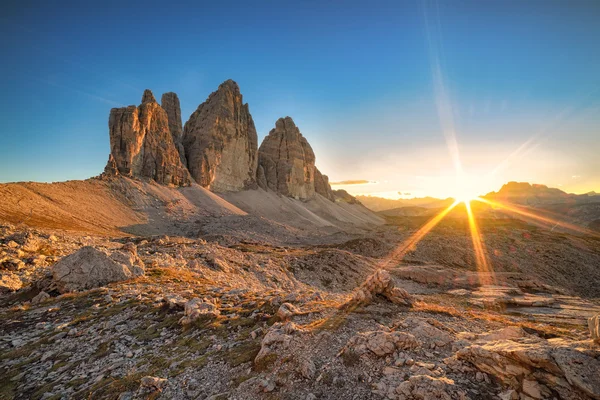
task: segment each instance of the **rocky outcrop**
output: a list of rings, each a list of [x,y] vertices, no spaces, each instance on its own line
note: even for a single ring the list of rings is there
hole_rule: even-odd
[[[150,178],[161,184],[186,185],[190,184],[191,180],[189,173],[181,160],[169,130],[169,120],[166,112],[156,101],[151,91],[147,90],[143,94],[142,103],[139,107],[131,106],[120,108],[113,108],[110,113],[109,126],[111,153],[104,173],[111,175],[118,174],[131,177]]]
[[[315,165],[315,176],[314,180],[315,184],[315,192],[330,200],[331,201],[335,201],[335,197],[332,190],[330,185],[328,176],[321,173]]]
[[[137,250],[133,244],[125,247],[122,251],[116,251],[110,254],[87,245],[76,252],[62,259],[52,267],[53,288],[61,293],[65,293],[99,287],[114,282],[126,280],[144,274],[143,264],[137,255]]]
[[[366,281],[358,288],[354,292],[350,299],[345,305],[347,307],[358,304],[366,304],[372,302],[377,295],[381,295],[393,303],[402,305],[411,306],[413,302],[412,298],[406,290],[396,287],[388,271],[379,268],[375,273],[368,277]]]
[[[298,199],[307,200],[315,196],[315,156],[311,147],[289,116],[278,120],[275,127],[263,141],[258,151],[259,165],[258,182],[266,189],[270,189],[284,195]]]
[[[332,190],[333,194],[336,201],[344,202],[350,204],[358,204],[362,205],[362,203],[355,197],[349,194],[346,190],[340,189],[338,190]]]
[[[521,398],[545,399],[550,398],[573,399],[600,399],[600,363],[597,352],[589,351],[585,342],[570,342],[559,339],[546,340],[535,337],[524,337],[511,340],[493,340],[470,345],[458,351],[456,357],[460,360],[468,361],[484,372],[494,376],[502,383],[520,394]]]
[[[167,112],[169,130],[171,134],[174,143],[179,153],[181,161],[184,165],[188,165],[185,156],[185,151],[183,147],[182,140],[183,128],[182,123],[180,103],[179,99],[176,93],[172,92],[168,92],[163,94],[161,98],[161,107]]]
[[[238,85],[233,80],[228,80],[220,85],[217,91],[212,93],[205,102],[201,104],[185,124],[183,136],[183,143],[189,170],[193,178],[201,185],[214,191],[238,191],[256,185],[257,158],[257,148],[258,140],[256,130],[247,104],[244,104]]]

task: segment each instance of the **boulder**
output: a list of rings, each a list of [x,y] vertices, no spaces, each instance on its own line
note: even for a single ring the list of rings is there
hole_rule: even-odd
[[[263,169],[259,173],[259,181],[265,190],[270,189],[280,194],[302,200],[307,200],[313,198],[315,194],[315,155],[310,145],[290,117],[277,119],[275,128],[270,131],[263,141],[258,151],[258,164]]]
[[[52,269],[53,286],[61,293],[65,293],[89,289],[102,286],[112,282],[127,280],[144,274],[143,264],[135,252],[129,251],[115,251],[110,254],[106,251],[96,249],[90,246],[86,246],[74,253],[65,257],[55,264]]]
[[[413,302],[412,298],[406,290],[396,287],[388,271],[379,268],[375,273],[368,277],[366,281],[354,292],[349,300],[344,306],[347,307],[352,305],[369,303],[373,301],[376,295],[380,295],[386,298],[393,303],[402,305],[411,306]]]
[[[256,187],[258,137],[248,105],[243,103],[243,99],[238,86],[232,79],[221,84],[217,91],[213,92],[204,103],[200,105],[185,124],[183,136],[183,145],[190,173],[195,181],[205,187],[217,192],[242,190],[246,188]]]
[[[290,319],[295,315],[299,313],[299,311],[293,304],[289,303],[283,303],[279,308],[276,314],[280,319],[280,320],[285,321]]]
[[[172,184],[178,186],[190,185],[191,179],[188,170],[182,162],[169,128],[169,121],[167,113],[156,101],[151,91],[145,90],[140,107],[132,106],[111,109],[109,120],[109,128],[111,152],[105,171],[107,175],[122,175],[130,177],[150,178],[161,184]]]
[[[168,384],[168,380],[164,378],[157,377],[151,376],[144,376],[140,381],[140,385],[137,392],[137,398],[155,398],[148,395],[154,392],[161,392]]]
[[[277,357],[280,351],[287,349],[291,342],[294,334],[302,332],[293,322],[289,322],[283,323],[277,322],[270,327],[261,341],[261,348],[254,360],[254,364],[259,364],[273,356]]]
[[[214,303],[197,298],[194,298],[185,303],[184,308],[184,316],[180,319],[179,323],[183,325],[188,325],[201,318],[202,317],[217,318],[220,314],[219,310]]]
[[[32,298],[31,303],[32,304],[34,305],[42,303],[51,297],[50,296],[48,293],[47,293],[43,291],[42,291],[36,295],[36,296]]]
[[[359,355],[362,355],[371,352],[380,357],[391,354],[398,350],[414,349],[420,346],[420,342],[410,333],[398,331],[374,331],[370,332],[359,333],[350,339],[342,352],[350,350]]]

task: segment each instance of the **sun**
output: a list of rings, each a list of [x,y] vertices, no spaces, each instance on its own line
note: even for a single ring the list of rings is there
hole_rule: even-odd
[[[457,193],[453,196],[456,201],[460,203],[469,203],[479,197],[478,195],[470,192],[462,192],[462,191]]]
[[[454,192],[452,197],[459,203],[463,203],[467,204],[476,199],[480,196],[480,190],[477,189],[476,183],[474,179],[470,179],[466,176],[462,176],[460,180],[459,178],[456,183],[456,187],[454,188]]]

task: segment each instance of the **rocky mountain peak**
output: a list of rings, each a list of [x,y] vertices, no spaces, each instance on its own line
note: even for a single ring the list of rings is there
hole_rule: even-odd
[[[182,141],[189,170],[193,178],[201,185],[215,191],[236,191],[255,186],[256,179],[258,138],[254,124],[248,105],[243,103],[243,99],[238,86],[232,79],[222,83],[216,91],[210,94],[207,100],[198,107],[185,124]]]
[[[169,121],[167,113],[155,100],[150,90],[146,90],[142,98],[142,104],[138,107],[133,105],[121,108],[113,108],[110,113],[109,122],[109,129],[111,152],[105,173],[109,175],[120,175],[153,179],[160,184],[189,185],[191,181],[189,173],[181,159],[169,129]]]
[[[145,89],[143,94],[141,103],[143,104],[149,102],[157,103],[156,102],[156,100],[151,90],[147,89]]]
[[[311,147],[291,118],[285,117],[277,120],[275,128],[271,130],[260,146],[258,153],[259,162],[258,181],[263,188],[273,190],[281,194],[303,200],[311,199],[315,194],[315,156]]]

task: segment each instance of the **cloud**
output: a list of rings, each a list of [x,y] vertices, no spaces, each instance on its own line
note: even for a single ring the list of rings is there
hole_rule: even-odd
[[[348,185],[357,185],[372,184],[377,183],[376,181],[360,180],[343,180],[345,181],[332,182],[329,184],[333,186]]]

